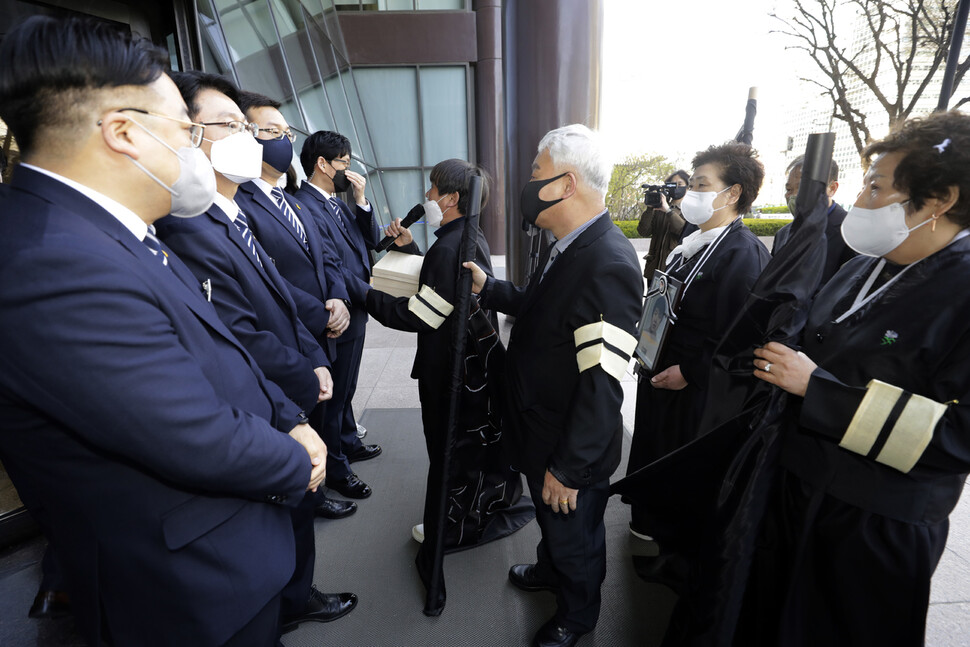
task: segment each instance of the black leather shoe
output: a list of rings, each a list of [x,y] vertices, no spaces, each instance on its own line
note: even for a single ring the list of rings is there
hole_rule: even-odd
[[[382,449],[380,445],[374,444],[362,445],[357,449],[347,455],[348,462],[351,463],[363,461],[375,458],[382,453]]]
[[[532,647],[571,647],[578,642],[582,634],[574,632],[559,624],[555,617],[548,621],[539,629],[534,638],[532,643]]]
[[[372,490],[369,486],[358,478],[356,474],[351,473],[346,479],[326,479],[326,486],[331,489],[349,498],[356,499],[363,499],[371,496]]]
[[[353,514],[357,511],[357,504],[353,502],[329,498],[325,498],[318,502],[315,507],[315,516],[328,519],[339,519],[347,517]]]
[[[52,619],[65,617],[71,614],[71,605],[69,596],[66,592],[47,590],[40,590],[36,596],[28,613],[29,618],[42,619]]]
[[[551,583],[543,581],[536,576],[534,564],[517,564],[510,568],[508,577],[511,583],[520,589],[531,592],[541,591],[545,590],[550,591],[556,591],[557,587]]]
[[[320,622],[330,622],[346,615],[356,607],[358,599],[354,593],[341,593],[329,594],[320,592],[316,587],[312,585],[306,609],[300,615],[284,618],[282,622],[282,629],[284,633],[292,630],[302,623],[311,621]]]

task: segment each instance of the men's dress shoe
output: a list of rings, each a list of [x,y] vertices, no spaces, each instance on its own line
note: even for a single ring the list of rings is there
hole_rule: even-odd
[[[331,489],[347,497],[354,499],[363,499],[371,496],[372,490],[368,485],[358,478],[356,474],[351,473],[346,479],[326,479],[326,486]]]
[[[318,502],[315,507],[315,516],[330,519],[340,519],[354,514],[357,510],[357,504],[351,501],[346,501],[329,498],[324,498],[323,502]]]
[[[346,615],[356,607],[358,599],[354,593],[336,593],[330,594],[320,592],[315,586],[311,586],[310,595],[305,610],[299,615],[284,618],[282,622],[282,629],[284,633],[292,630],[301,623],[310,621],[321,622],[330,622]]]
[[[347,455],[348,462],[353,463],[367,460],[378,457],[382,452],[381,446],[376,444],[369,445],[362,445],[356,450],[348,454]]]
[[[36,596],[28,613],[29,618],[42,619],[52,619],[65,617],[71,614],[71,605],[69,596],[66,592],[47,590],[40,590]]]
[[[516,564],[510,568],[508,576],[511,583],[521,589],[529,592],[544,591],[557,591],[556,586],[537,577],[534,564]]]
[[[554,618],[546,622],[539,630],[536,634],[533,640],[532,647],[572,647],[578,642],[582,634],[573,632],[559,624],[557,620]]]
[[[357,438],[362,440],[367,434],[367,429],[361,424],[357,423],[356,428],[356,432]]]

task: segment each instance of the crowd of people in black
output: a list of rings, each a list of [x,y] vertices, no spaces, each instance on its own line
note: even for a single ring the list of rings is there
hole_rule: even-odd
[[[356,608],[356,594],[320,592],[314,585],[314,518],[347,518],[373,493],[351,464],[381,456],[381,446],[366,443],[352,407],[368,318],[418,335],[414,368],[430,465],[425,516],[412,530],[413,539],[455,551],[505,536],[535,517],[542,532],[535,563],[511,565],[508,578],[520,590],[555,592],[557,612],[533,635],[533,646],[572,646],[597,626],[607,565],[604,516],[623,440],[621,380],[635,358],[639,360],[636,420],[627,474],[653,469],[702,437],[704,413],[717,404],[715,353],[771,261],[805,251],[797,223],[779,232],[772,253],[742,224],[765,179],[756,150],[736,142],[709,147],[671,177],[687,194],[645,212],[640,231],[652,237],[645,271],[604,204],[611,168],[597,134],[581,124],[553,129],[539,142],[530,180],[521,194],[521,217],[552,236],[526,286],[495,278],[483,232],[473,231],[471,316],[456,322],[462,238],[469,215],[487,203],[490,178],[478,165],[452,158],[434,166],[422,211],[436,241],[423,254],[398,218],[382,230],[366,194],[366,177],[353,171],[350,140],[333,131],[311,133],[298,154],[305,181],[285,187],[296,138],[275,99],[238,88],[221,76],[169,70],[167,56],[151,44],[92,21],[33,17],[6,35],[0,49],[0,115],[17,139],[21,158],[0,198],[0,458],[48,541],[39,593],[29,613],[40,618],[72,613],[88,644],[270,646],[301,623],[334,621]],[[787,394],[779,452],[764,511],[747,530],[755,549],[727,645],[922,645],[931,579],[970,465],[967,405],[970,400],[970,285],[970,117],[951,111],[909,121],[868,148],[864,187],[847,213],[834,201],[839,169],[831,165],[813,296],[799,344],[766,340],[752,349],[744,370]],[[634,501],[630,531],[660,545],[649,577],[689,589],[698,557]],[[372,287],[373,252],[384,235],[394,237],[394,252],[424,256],[414,295],[395,298]],[[448,431],[451,341],[464,328],[468,339],[455,438]],[[805,161],[789,166],[786,196],[794,212]],[[427,587],[434,589],[433,553],[422,544],[416,562]],[[514,316],[507,348],[499,342],[497,311]],[[667,644],[703,644],[683,625]],[[433,498],[436,483],[446,483],[448,507],[441,515]],[[481,202],[471,205],[470,187],[481,183]]]

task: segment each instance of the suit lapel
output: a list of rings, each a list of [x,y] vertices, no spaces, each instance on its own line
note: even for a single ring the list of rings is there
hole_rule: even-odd
[[[520,317],[526,313],[534,304],[538,302],[549,288],[565,270],[564,267],[574,255],[604,234],[612,224],[608,214],[600,217],[583,232],[568,246],[566,250],[560,253],[544,278],[540,279],[552,249],[551,244],[542,254],[535,274],[530,282],[522,308]]]
[[[299,236],[282,211],[264,192],[255,186],[252,194],[255,202],[274,217],[286,230],[294,239],[305,253],[309,254]],[[304,229],[306,229],[306,223],[304,223]]]
[[[220,226],[220,232],[224,232],[234,246],[244,255],[251,266],[256,270],[260,277],[281,299],[285,300],[280,288],[272,279],[269,268],[273,263],[263,254],[260,255],[261,266],[254,256],[234,224],[217,206],[205,214]],[[255,246],[259,251],[258,240]],[[254,234],[253,241],[257,240]]]
[[[182,262],[163,242],[161,249],[168,254],[168,266],[163,265],[159,259],[109,212],[92,200],[59,181],[29,169],[18,168],[15,174],[15,181],[20,188],[61,209],[83,219],[114,240],[137,259],[138,265],[150,274],[151,284],[171,293],[214,331],[223,337],[244,354],[251,366],[254,366],[249,355],[218,318],[214,309],[203,297],[200,284]]]

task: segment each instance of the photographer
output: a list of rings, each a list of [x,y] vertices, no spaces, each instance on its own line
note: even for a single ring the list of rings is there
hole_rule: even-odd
[[[667,257],[680,241],[686,222],[681,213],[679,206],[682,198],[668,202],[667,198],[661,191],[649,196],[659,200],[659,206],[647,206],[640,219],[637,230],[640,235],[651,239],[648,253],[644,258],[646,262],[643,276],[648,279],[652,278],[655,269],[665,270]],[[674,172],[664,180],[665,185],[672,183],[686,188],[689,181],[689,173],[682,169]]]

